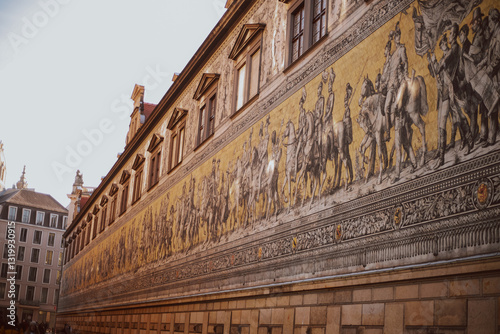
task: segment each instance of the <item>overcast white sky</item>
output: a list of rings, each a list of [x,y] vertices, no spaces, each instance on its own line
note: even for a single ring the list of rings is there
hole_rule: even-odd
[[[145,102],[158,103],[170,86],[173,73],[181,71],[223,14],[226,0],[0,0],[0,139],[4,144],[7,167],[7,188],[19,180],[24,164],[29,187],[39,192],[50,194],[65,206],[70,203],[66,196],[71,190],[77,168],[83,173],[86,186],[97,186],[115,162],[118,153],[123,151],[131,110],[129,98],[136,83],[145,85]]]

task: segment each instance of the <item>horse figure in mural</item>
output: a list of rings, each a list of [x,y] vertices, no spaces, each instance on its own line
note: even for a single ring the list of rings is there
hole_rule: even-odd
[[[297,153],[296,163],[297,167],[296,186],[297,190],[295,194],[296,202],[297,202],[299,194],[298,188],[302,180],[303,182],[302,187],[303,191],[302,198],[302,206],[307,194],[307,186],[308,176],[311,180],[311,196],[310,207],[312,205],[316,191],[321,184],[320,157],[318,142],[315,135],[315,117],[312,111],[307,112],[301,112],[299,116],[299,135],[302,143]],[[318,197],[321,197],[320,192]]]
[[[365,152],[369,145],[370,145],[375,141],[379,159],[379,173],[377,183],[380,184],[382,180],[382,173],[388,166],[388,157],[386,143],[384,138],[384,134],[387,129],[386,118],[384,117],[383,110],[385,102],[384,96],[380,93],[376,93],[372,81],[366,76],[362,84],[360,96],[358,103],[361,108],[357,121],[366,134],[362,141],[359,151],[360,151],[364,162],[365,160]],[[372,150],[374,147],[372,144]],[[369,176],[368,174],[366,180]]]
[[[298,142],[297,142],[295,126],[291,120],[289,120],[286,125],[284,131],[282,135],[282,145],[286,147],[285,174],[281,191],[282,196],[285,203],[288,203],[288,212],[290,212],[290,208],[293,204],[292,199],[292,189],[291,185],[296,179],[297,170],[296,166],[297,146]],[[285,193],[285,189],[288,185],[288,198]],[[285,143],[285,139],[288,141]]]

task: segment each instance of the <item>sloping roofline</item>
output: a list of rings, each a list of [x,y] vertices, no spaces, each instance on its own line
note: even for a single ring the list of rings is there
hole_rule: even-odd
[[[255,0],[239,0],[232,3],[187,64],[180,74],[167,91],[143,126],[138,131],[134,137],[128,144],[123,152],[110,170],[92,194],[87,202],[81,209],[63,235],[66,238],[71,232],[81,219],[92,203],[103,193],[107,186],[120,171],[127,161],[132,157],[134,152],[147,137],[151,131],[160,121],[183,91],[188,87],[193,78],[203,67],[206,62],[216,51],[223,42],[233,30],[233,26],[240,20]]]

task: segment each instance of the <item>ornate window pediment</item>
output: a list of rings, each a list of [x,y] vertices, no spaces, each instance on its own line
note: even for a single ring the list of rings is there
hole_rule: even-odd
[[[119,183],[123,185],[125,183],[129,180],[130,176],[131,175],[129,171],[125,170],[122,173]]]
[[[198,101],[206,92],[209,87],[213,84],[219,80],[220,74],[212,73],[204,73],[200,81],[193,98]]]
[[[108,197],[105,195],[103,195],[101,199],[100,204],[101,207],[105,206],[108,202]]]
[[[133,170],[137,170],[143,163],[145,161],[145,157],[141,154],[137,154],[133,164],[132,167]]]
[[[241,53],[249,44],[253,39],[256,36],[265,28],[265,24],[259,23],[253,24],[245,24],[241,30],[231,51],[229,57],[230,59],[235,60]]]
[[[100,209],[98,204],[95,204],[92,212],[95,216],[99,211]]]
[[[110,196],[114,196],[118,191],[119,189],[117,184],[115,183],[114,182],[111,186],[109,193]]]
[[[163,140],[164,138],[161,136],[157,134],[153,134],[153,136],[151,140],[150,144],[147,150],[149,152],[153,152],[156,148]]]
[[[92,213],[89,212],[87,215],[87,221],[90,222],[91,221],[93,217]]]
[[[178,123],[183,120],[186,115],[187,115],[188,111],[184,109],[179,108],[175,108],[170,119],[167,127],[169,130],[173,130]]]

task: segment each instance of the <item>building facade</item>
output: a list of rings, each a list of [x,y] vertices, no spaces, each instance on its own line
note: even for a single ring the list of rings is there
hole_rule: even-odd
[[[11,304],[11,300],[15,300],[15,310],[19,321],[27,321],[46,322],[50,327],[54,327],[58,300],[64,249],[63,244],[64,240],[62,236],[67,224],[68,211],[50,195],[36,192],[32,189],[28,189],[23,170],[22,178],[17,184],[16,188],[8,189],[0,192],[0,237],[2,249],[0,284],[0,308],[3,315]],[[11,296],[11,284],[14,288],[15,296]],[[13,253],[8,245],[13,245]]]
[[[499,3],[493,0],[463,1],[380,0],[366,1],[321,0],[228,0],[227,11],[144,123],[131,124],[124,152],[81,209],[65,233],[66,245],[58,325],[68,324],[81,333],[423,333],[495,333],[499,331],[500,265],[500,154],[498,140]],[[132,96],[136,108],[141,108],[141,90],[137,85]]]

